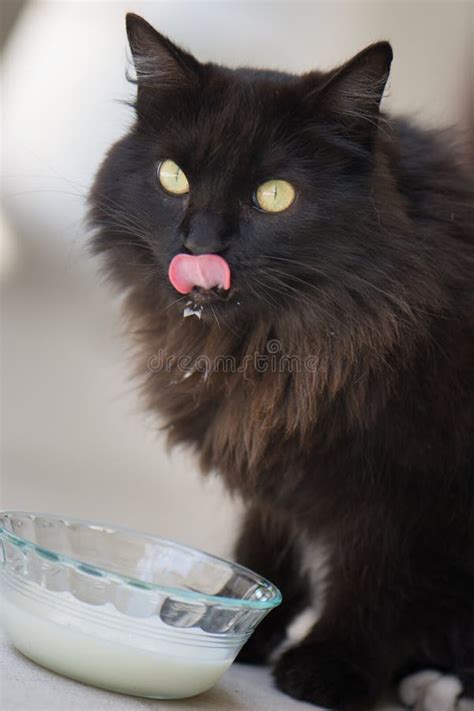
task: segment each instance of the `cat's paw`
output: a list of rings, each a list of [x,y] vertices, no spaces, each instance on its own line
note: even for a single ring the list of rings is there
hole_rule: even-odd
[[[406,677],[399,683],[399,693],[400,699],[404,705],[417,711],[474,711],[474,699],[463,697],[463,686],[460,680],[455,676],[449,675],[433,670],[423,670]]]
[[[366,673],[359,667],[347,660],[333,648],[306,644],[295,647],[285,652],[275,666],[274,675],[278,688],[291,696],[326,708],[351,711],[370,709],[378,696],[379,689],[375,685],[375,680],[371,673]]]

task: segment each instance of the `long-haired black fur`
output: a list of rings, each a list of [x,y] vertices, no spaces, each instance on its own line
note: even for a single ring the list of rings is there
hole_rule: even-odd
[[[265,619],[241,654],[242,661],[266,662],[284,638],[286,627],[305,606],[312,605],[319,618],[300,643],[283,653],[274,666],[275,683],[286,693],[322,706],[353,711],[368,711],[404,672],[428,666],[458,675],[467,695],[474,686],[474,487],[472,434],[473,312],[473,199],[471,174],[443,132],[427,131],[380,111],[393,53],[387,41],[372,45],[335,70],[297,75],[244,67],[232,70],[212,63],[203,64],[132,14],[126,24],[137,75],[136,119],[128,134],[110,150],[97,176],[91,199],[90,221],[96,230],[92,245],[114,283],[127,293],[125,309],[137,346],[137,361],[147,407],[161,415],[172,443],[186,443],[197,451],[203,471],[219,471],[229,490],[241,496],[248,508],[235,551],[239,561],[272,579],[283,590],[284,604]],[[178,294],[166,275],[175,255],[188,253],[189,238],[215,244],[232,271],[232,289],[202,306],[202,318],[182,318],[188,297]],[[295,187],[296,198],[289,208],[273,215],[255,208],[255,189],[269,179],[284,179]],[[170,158],[186,173],[191,190],[183,196],[166,194],[157,181],[157,165]],[[229,370],[178,369],[180,355],[194,360],[203,354],[211,364],[219,355],[231,358],[237,367]],[[173,357],[171,369],[149,369],[150,357],[160,351]],[[268,354],[272,344],[271,368],[255,368],[254,354]],[[302,367],[279,367],[287,357]]]

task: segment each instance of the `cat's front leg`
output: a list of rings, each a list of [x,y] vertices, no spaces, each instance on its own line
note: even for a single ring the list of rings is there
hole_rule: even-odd
[[[390,594],[390,575],[385,567],[386,553],[375,536],[363,544],[356,536],[354,531],[332,530],[333,548],[327,549],[323,604],[319,619],[301,643],[285,652],[275,665],[274,674],[278,688],[294,697],[322,707],[342,711],[370,711],[389,684],[392,665],[393,646],[390,642],[391,632],[396,623],[396,605]],[[305,538],[303,561],[313,579],[319,575],[311,575],[308,561],[313,558],[316,562],[317,542]]]
[[[350,640],[350,633],[346,639],[320,639],[316,629],[299,645],[285,652],[276,665],[274,672],[277,685],[281,690],[295,698],[313,703],[322,707],[339,711],[370,711],[385,689],[385,674],[381,663],[363,641]]]
[[[237,662],[260,664],[267,662],[271,654],[285,638],[287,626],[291,621],[308,603],[308,586],[300,566],[300,555],[291,532],[283,521],[275,515],[254,505],[247,512],[242,523],[240,535],[236,546],[235,557],[237,562],[257,572],[275,584],[282,591],[283,601],[279,607],[271,611],[258,627],[237,658]]]

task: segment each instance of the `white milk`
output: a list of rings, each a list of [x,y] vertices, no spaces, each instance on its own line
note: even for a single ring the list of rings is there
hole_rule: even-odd
[[[153,650],[141,649],[122,643],[94,636],[94,626],[89,619],[84,625],[87,633],[64,626],[41,615],[44,610],[44,595],[51,595],[50,608],[54,609],[55,595],[42,590],[43,602],[40,606],[34,598],[4,587],[1,604],[2,622],[9,637],[15,647],[32,660],[59,673],[83,682],[111,690],[134,695],[155,698],[184,698],[198,694],[212,687],[233,661],[231,650],[193,646],[192,629],[184,632],[190,632],[190,645],[168,643],[159,639],[155,642]],[[78,606],[82,605],[81,601],[76,601]]]

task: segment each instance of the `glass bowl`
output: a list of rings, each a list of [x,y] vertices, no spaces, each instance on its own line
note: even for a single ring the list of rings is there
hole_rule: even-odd
[[[212,687],[230,665],[243,645],[266,614],[281,602],[281,594],[274,585],[248,569],[197,550],[155,536],[139,533],[122,528],[55,515],[11,511],[0,513],[0,590],[2,623],[13,645],[29,658],[50,669],[83,682],[124,693],[153,698],[184,698],[201,693]]]

